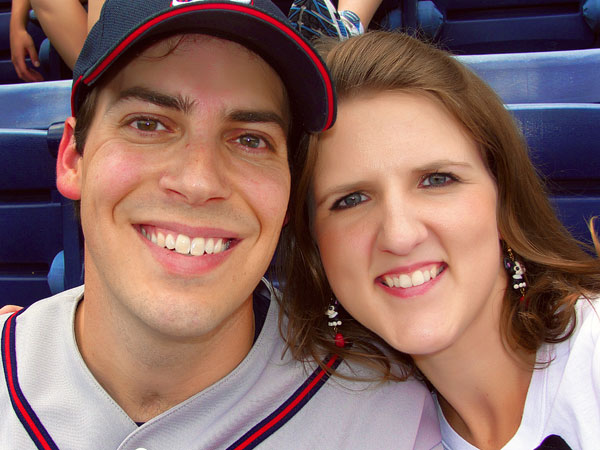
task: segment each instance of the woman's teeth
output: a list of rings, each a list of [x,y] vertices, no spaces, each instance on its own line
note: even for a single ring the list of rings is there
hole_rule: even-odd
[[[430,269],[424,270],[417,270],[409,274],[389,275],[384,276],[384,283],[389,287],[393,287],[408,288],[421,285],[437,277],[444,267],[435,266]]]
[[[141,234],[153,243],[160,247],[169,249],[184,255],[200,256],[206,254],[215,254],[220,253],[226,250],[230,247],[231,239],[215,238],[207,238],[199,237],[191,238],[183,234],[174,235],[169,233],[165,234],[161,232],[156,232],[149,233],[141,226]]]

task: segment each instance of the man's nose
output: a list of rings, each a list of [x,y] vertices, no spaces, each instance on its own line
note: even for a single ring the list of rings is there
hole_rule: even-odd
[[[225,199],[231,194],[231,185],[229,181],[229,169],[226,159],[226,149],[220,147],[218,143],[206,142],[185,143],[182,149],[177,149],[176,154],[165,172],[160,177],[160,187],[171,194],[179,197],[189,204],[202,204],[212,200]]]

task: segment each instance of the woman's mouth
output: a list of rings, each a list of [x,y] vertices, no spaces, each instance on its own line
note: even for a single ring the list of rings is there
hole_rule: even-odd
[[[401,288],[405,289],[422,285],[434,279],[445,269],[446,265],[435,265],[430,267],[416,270],[410,273],[394,274],[387,274],[381,277],[380,280],[385,286],[392,288]]]

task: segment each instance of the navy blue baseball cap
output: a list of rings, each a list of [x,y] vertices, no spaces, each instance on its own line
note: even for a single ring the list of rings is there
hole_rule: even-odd
[[[176,34],[191,33],[205,34],[237,42],[260,56],[277,72],[287,89],[295,124],[309,132],[320,132],[332,126],[335,120],[336,112],[335,92],[328,69],[316,51],[295,30],[280,9],[269,0],[106,0],[99,19],[88,35],[73,71],[74,80],[71,101],[72,113],[74,117],[90,89],[131,49],[151,40]]]

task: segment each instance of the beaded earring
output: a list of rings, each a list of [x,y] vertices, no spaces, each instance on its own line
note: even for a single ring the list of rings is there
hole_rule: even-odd
[[[510,281],[512,288],[520,292],[521,294],[520,301],[523,302],[525,295],[525,289],[527,286],[524,276],[526,270],[524,265],[520,261],[516,260],[513,252],[511,248],[507,246],[507,256],[504,257],[504,266],[507,271],[511,277]]]
[[[342,322],[339,317],[339,313],[338,308],[340,306],[336,298],[332,298],[330,303],[325,313],[328,318],[328,326],[333,328],[333,331],[335,335],[335,346],[342,348],[345,346],[345,341],[343,335],[338,331],[338,327],[342,325]]]

